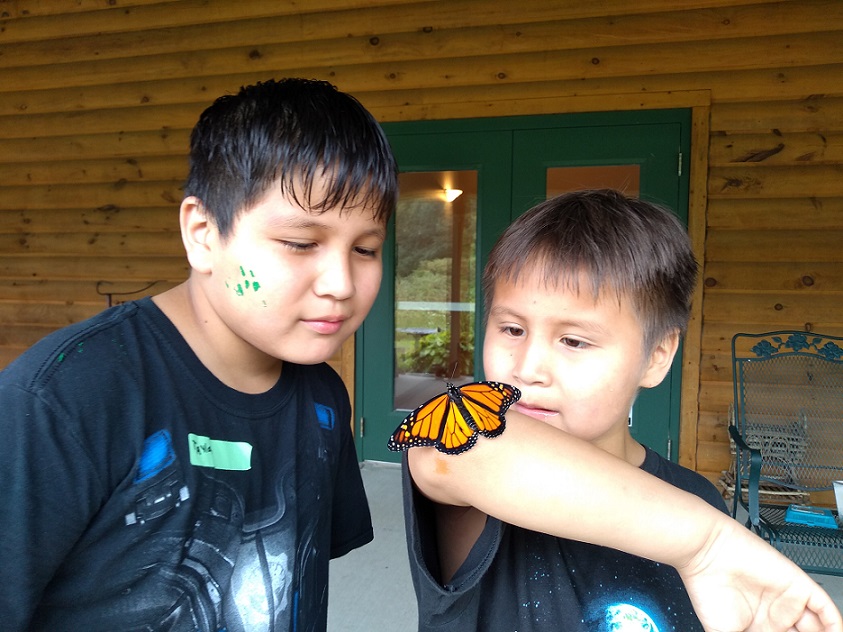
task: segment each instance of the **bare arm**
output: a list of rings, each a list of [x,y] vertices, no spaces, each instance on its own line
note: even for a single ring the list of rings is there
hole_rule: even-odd
[[[443,455],[430,448],[414,448],[407,453],[412,476],[421,492],[440,504],[474,507],[487,514],[528,529],[607,546],[677,567],[706,630],[843,631],[840,615],[830,598],[802,571],[747,530],[700,499],[682,491],[597,448],[538,421],[509,412],[506,433],[493,440],[480,440],[473,449],[456,457]]]
[[[408,457],[413,480],[422,493],[438,503],[459,506],[471,506],[511,524],[557,536],[597,543],[676,566],[686,564],[697,551],[689,548],[688,541],[701,544],[718,523],[720,513],[703,501],[629,465],[604,451],[548,425],[509,411],[506,431],[496,439],[480,439],[474,448],[458,456],[444,455],[431,448],[410,449]],[[666,538],[653,538],[651,534],[666,531]],[[606,511],[593,511],[603,506]]]

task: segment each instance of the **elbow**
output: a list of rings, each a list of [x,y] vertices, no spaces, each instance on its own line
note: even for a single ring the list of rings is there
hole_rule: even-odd
[[[442,504],[457,505],[467,505],[456,497],[457,487],[455,479],[456,474],[454,460],[438,452],[435,448],[421,447],[409,449],[407,456],[410,474],[414,484],[421,493],[432,501]]]

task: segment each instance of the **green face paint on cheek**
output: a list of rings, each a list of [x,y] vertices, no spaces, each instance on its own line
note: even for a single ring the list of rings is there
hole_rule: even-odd
[[[236,295],[242,297],[248,292],[256,292],[260,290],[261,285],[255,278],[255,273],[251,270],[247,270],[241,265],[239,269],[241,278],[240,282],[236,283],[233,289]],[[225,283],[227,289],[232,289],[232,287],[227,280]]]

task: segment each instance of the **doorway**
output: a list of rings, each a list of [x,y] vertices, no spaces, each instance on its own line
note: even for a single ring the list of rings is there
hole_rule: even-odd
[[[490,249],[504,228],[516,217],[545,198],[570,190],[609,187],[665,205],[687,223],[688,177],[681,164],[690,147],[690,110],[658,110],[630,113],[606,113],[398,123],[384,125],[399,164],[401,192],[398,208],[389,226],[389,236],[384,253],[384,280],[375,305],[356,338],[356,404],[358,453],[363,460],[398,462],[401,455],[387,451],[386,440],[408,412],[429,398],[443,391],[445,378],[458,384],[483,378],[481,354],[483,329],[480,278]],[[633,437],[674,461],[678,450],[681,349],[668,376],[659,387],[642,391],[629,417]]]

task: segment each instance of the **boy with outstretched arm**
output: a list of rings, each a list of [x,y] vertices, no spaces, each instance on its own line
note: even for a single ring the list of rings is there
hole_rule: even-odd
[[[697,268],[684,228],[670,212],[612,191],[586,191],[564,195],[539,205],[516,220],[494,247],[484,273],[486,312],[484,363],[486,379],[516,386],[521,395],[506,414],[506,431],[496,438],[480,438],[472,449],[457,455],[442,454],[432,447],[411,447],[405,461],[405,513],[411,568],[419,606],[419,630],[445,632],[557,632],[627,630],[841,630],[840,616],[830,599],[797,567],[726,515],[722,497],[706,478],[666,460],[631,438],[627,418],[639,389],[657,386],[667,374],[688,319]]]
[[[0,472],[0,627],[5,631],[31,630],[103,632],[166,630],[174,632],[325,631],[329,560],[371,541],[373,532],[350,429],[350,401],[340,377],[325,363],[362,322],[376,297],[381,278],[381,249],[397,195],[397,167],[382,129],[359,102],[324,82],[289,79],[250,86],[220,98],[204,112],[191,134],[190,169],[180,210],[181,232],[192,272],[184,283],[155,297],[121,305],[45,338],[0,374],[0,435],[5,443]]]

